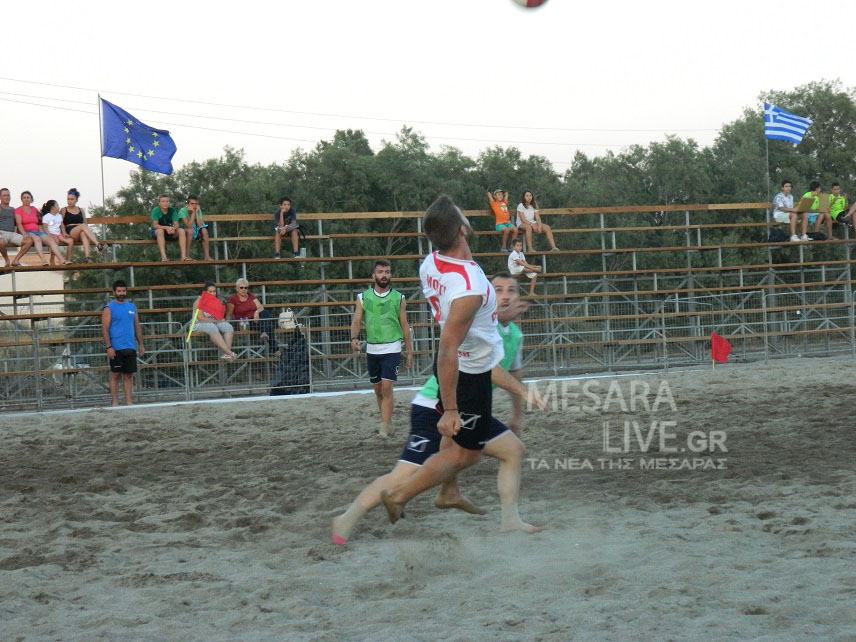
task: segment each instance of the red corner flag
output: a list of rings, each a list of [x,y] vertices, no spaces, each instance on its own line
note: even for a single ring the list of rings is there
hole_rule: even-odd
[[[714,331],[711,334],[711,357],[714,362],[719,363],[727,363],[732,349],[730,342]]]

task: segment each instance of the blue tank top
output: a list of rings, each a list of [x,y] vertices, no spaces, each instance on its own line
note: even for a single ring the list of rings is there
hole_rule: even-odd
[[[121,350],[128,349],[137,350],[137,345],[135,335],[135,321],[137,313],[137,308],[133,303],[127,300],[123,303],[113,300],[104,307],[110,308],[111,316],[109,331],[112,347],[116,350]]]

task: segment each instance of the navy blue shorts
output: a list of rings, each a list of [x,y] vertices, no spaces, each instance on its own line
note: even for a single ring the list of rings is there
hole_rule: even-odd
[[[430,457],[439,451],[442,436],[437,429],[437,423],[441,416],[438,410],[414,404],[411,404],[411,430],[399,460],[420,466]],[[495,417],[491,417],[486,443],[500,436],[510,429]]]
[[[367,354],[367,365],[370,383],[374,384],[378,383],[383,379],[393,381],[397,381],[398,374],[401,361],[401,352],[396,353],[378,354]]]

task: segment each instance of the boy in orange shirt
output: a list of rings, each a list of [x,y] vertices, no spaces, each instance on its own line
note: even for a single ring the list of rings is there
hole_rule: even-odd
[[[510,220],[508,209],[507,195],[504,190],[498,189],[492,194],[486,191],[486,195],[492,212],[495,218],[495,231],[502,232],[501,247],[501,251],[506,252],[510,252],[509,237],[510,235],[512,244],[518,233],[517,227]]]

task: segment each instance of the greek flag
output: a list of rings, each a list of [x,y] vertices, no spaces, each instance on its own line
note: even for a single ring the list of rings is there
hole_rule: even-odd
[[[800,143],[809,127],[813,123],[811,119],[795,115],[769,103],[765,103],[764,111],[765,134],[767,139],[788,141],[796,145]]]

